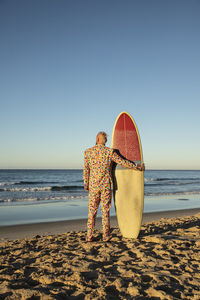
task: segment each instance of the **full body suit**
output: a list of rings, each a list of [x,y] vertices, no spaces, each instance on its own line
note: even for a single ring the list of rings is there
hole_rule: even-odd
[[[98,144],[93,147],[86,150],[84,154],[84,168],[83,172],[84,182],[84,186],[86,190],[89,190],[89,208],[87,228],[87,240],[91,241],[93,236],[95,225],[95,221],[99,205],[101,202],[102,215],[103,237],[103,241],[109,240],[110,236],[110,213],[113,183],[112,182],[112,162],[114,162],[128,168],[136,168],[135,162],[131,162],[122,158],[112,149],[100,144]]]

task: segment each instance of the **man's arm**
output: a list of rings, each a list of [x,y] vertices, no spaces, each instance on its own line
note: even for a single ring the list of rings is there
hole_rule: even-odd
[[[144,163],[142,167],[139,166],[138,167],[136,163],[128,161],[129,160],[124,159],[117,154],[117,153],[113,151],[112,156],[112,160],[118,164],[119,164],[127,168],[132,168],[136,170],[144,170]]]
[[[89,164],[87,156],[87,154],[85,151],[84,156],[84,166],[83,173],[84,185],[84,189],[87,191],[89,191],[89,177],[90,173]]]

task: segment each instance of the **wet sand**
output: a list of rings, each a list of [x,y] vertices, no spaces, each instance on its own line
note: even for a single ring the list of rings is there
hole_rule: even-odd
[[[31,237],[35,235],[40,235],[59,234],[64,233],[70,231],[85,231],[87,224],[87,219],[78,219],[74,220],[71,220],[51,222],[36,223],[30,224],[14,225],[4,226],[0,226],[0,241],[5,240],[3,239],[9,240],[26,238]],[[158,220],[161,218],[169,218],[187,216],[193,215],[199,212],[200,209],[194,208],[196,209],[176,210],[170,211],[152,212],[143,214],[143,224],[154,221]],[[116,217],[111,217],[111,226],[116,227],[118,226]],[[101,218],[97,218],[96,225],[96,229],[101,229]]]
[[[112,241],[105,243],[101,241],[101,230],[96,229],[96,241],[91,243],[85,242],[86,231],[79,228],[86,223],[80,223],[70,231],[65,229],[66,233],[52,234],[51,227],[47,228],[51,234],[42,235],[38,234],[33,236],[34,231],[32,226],[32,237],[8,241],[2,238],[0,244],[1,248],[0,265],[0,299],[105,299],[200,299],[200,215],[199,210],[184,211],[146,214],[138,239],[123,239],[118,228],[112,227]],[[19,230],[14,233],[16,238],[20,236],[19,226],[15,226]],[[42,234],[46,227],[43,227]]]

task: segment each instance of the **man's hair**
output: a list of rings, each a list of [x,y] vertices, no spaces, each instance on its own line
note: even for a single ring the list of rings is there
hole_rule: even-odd
[[[96,137],[96,143],[97,145],[99,135],[103,135],[105,137],[106,143],[107,141],[107,133],[103,132],[105,131],[102,131],[98,132],[98,133]]]

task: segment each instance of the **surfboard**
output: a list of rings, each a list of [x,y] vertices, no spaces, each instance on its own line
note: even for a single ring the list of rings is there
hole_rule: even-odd
[[[113,171],[113,181],[114,183],[113,194],[116,212],[119,228],[123,237],[128,238],[137,238],[139,234],[141,226],[143,213],[144,193],[144,171],[140,171],[132,169],[125,168],[117,164]],[[143,157],[140,136],[135,122],[131,115],[124,111],[125,112],[120,113],[115,122],[113,129],[111,147],[117,151],[121,156],[131,161],[141,164],[143,163]]]

